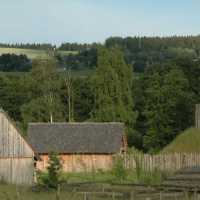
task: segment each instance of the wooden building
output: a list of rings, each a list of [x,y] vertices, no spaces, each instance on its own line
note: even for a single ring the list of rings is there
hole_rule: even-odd
[[[9,117],[3,110],[0,110],[0,180],[3,181],[14,184],[31,184],[33,183],[34,169],[34,152],[31,147],[25,140],[20,133],[20,132],[16,127],[14,123]]]
[[[30,123],[28,130],[28,140],[40,158],[35,165],[38,170],[45,170],[48,165],[48,155],[50,151],[54,151],[59,153],[61,161],[63,166],[63,170],[67,172],[71,172],[88,171],[100,169],[106,170],[111,168],[113,161],[113,155],[122,152],[126,150],[126,141],[124,135],[124,123],[94,123],[87,123]]]

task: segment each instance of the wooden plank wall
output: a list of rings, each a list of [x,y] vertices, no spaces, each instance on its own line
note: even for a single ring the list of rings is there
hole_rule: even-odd
[[[190,167],[200,167],[200,153],[183,153],[163,154],[153,155],[138,153],[134,153],[136,154],[132,154],[123,156],[125,167],[129,169],[136,169],[136,165],[145,171],[152,171],[156,169],[166,171],[174,171],[185,168]]]
[[[68,172],[83,172],[95,170],[100,169],[104,170],[108,170],[111,169],[113,163],[113,159],[112,155],[107,155],[87,154],[66,154],[64,155],[60,155],[61,162],[63,167],[63,171]],[[48,163],[49,158],[48,155],[40,155],[41,161],[37,161],[37,164],[36,168],[40,170],[46,170]]]
[[[195,114],[195,126],[196,128],[200,128],[200,104],[198,104],[196,105]]]
[[[23,184],[30,185],[33,183],[34,177],[34,162],[32,158],[0,158],[0,180],[4,182],[15,184]]]
[[[30,146],[29,146],[10,120],[5,113],[0,111],[0,179],[3,181],[14,184],[29,184],[33,183],[34,165],[34,153]]]
[[[33,157],[34,153],[30,147],[27,143],[22,137],[17,130],[9,120],[4,113],[0,112],[0,157]]]

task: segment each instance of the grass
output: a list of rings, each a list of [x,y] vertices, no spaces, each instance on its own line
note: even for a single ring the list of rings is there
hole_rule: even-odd
[[[3,200],[82,200],[86,199],[93,200],[111,200],[116,199],[120,200],[141,199],[154,199],[169,200],[173,199],[180,200],[189,200],[189,199],[193,200],[197,199],[197,196],[192,194],[188,195],[187,191],[177,193],[171,192],[172,193],[166,192],[161,192],[149,187],[143,188],[145,187],[124,186],[114,185],[116,186],[102,185],[88,185],[87,187],[83,186],[74,188],[79,190],[75,191],[63,190],[63,189],[59,192],[54,191],[32,192],[32,188],[24,187],[17,187],[13,185],[5,185],[0,184],[0,199]],[[120,195],[118,196],[112,196],[115,195]]]
[[[126,170],[126,178],[123,180],[119,180],[112,171],[107,172],[101,171],[95,172],[73,173],[69,173],[65,174],[65,172],[62,176],[62,179],[63,181],[71,184],[78,183],[95,183],[122,184],[141,184],[156,185],[161,183],[166,176],[166,174],[165,173],[158,170],[155,170],[151,172],[147,172],[141,171],[139,178],[135,170]]]
[[[5,54],[17,54],[15,55],[25,54],[28,58],[32,59],[40,57],[38,58],[48,58],[49,56],[47,51],[45,50],[39,50],[29,49],[13,48],[5,48],[1,47],[0,50],[0,55]],[[78,52],[74,51],[58,51],[58,53],[62,55],[75,54]]]
[[[77,193],[75,194],[71,192],[68,192],[62,191],[59,198],[57,198],[57,194],[55,191],[33,192],[30,187],[26,187],[20,186],[22,187],[17,187],[13,185],[9,185],[3,184],[4,185],[0,185],[0,199],[3,200],[60,200],[58,199],[63,200],[69,200],[73,199],[78,200],[80,199],[81,200],[83,199],[82,195]]]
[[[200,129],[192,128],[190,128],[188,129],[176,137],[174,141],[163,149],[161,153],[193,153],[200,152]]]

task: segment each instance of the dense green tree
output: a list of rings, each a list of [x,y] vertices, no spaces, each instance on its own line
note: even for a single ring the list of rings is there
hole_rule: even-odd
[[[22,120],[21,117],[20,108],[23,104],[28,102],[30,98],[29,94],[28,93],[27,86],[26,88],[28,81],[26,75],[10,74],[0,73],[0,107],[2,107],[5,111],[9,113],[9,114],[14,120],[18,122]]]
[[[26,127],[29,122],[50,122],[49,111],[47,108],[49,108],[48,102],[47,102],[45,98],[41,97],[42,98],[38,97],[38,98],[32,100],[26,104],[25,103],[22,107],[21,105],[21,110],[23,121],[24,128],[28,128]],[[65,120],[64,106],[62,103],[60,98],[58,97],[54,100],[54,104],[52,106],[51,110],[54,122],[61,122],[64,120]]]
[[[92,119],[96,121],[100,121],[104,122],[109,121],[114,121],[125,122],[127,126],[133,128],[136,118],[137,114],[134,110],[134,103],[132,95],[133,79],[133,72],[131,67],[125,63],[122,52],[116,48],[109,49],[103,48],[99,48],[98,53],[97,68],[93,83],[94,85],[94,108],[92,112]]]
[[[144,115],[146,118],[146,128],[147,126],[146,134],[144,137],[144,147],[149,150],[160,150],[164,146],[170,142],[178,133],[186,128],[191,125],[193,120],[192,114],[193,101],[192,94],[189,89],[189,83],[183,72],[175,66],[167,65],[158,65],[153,67],[147,72],[148,76],[146,82],[146,88],[145,92],[146,98],[145,102]]]
[[[63,106],[61,102],[59,90],[60,86],[60,83],[58,75],[57,66],[55,60],[51,60],[47,59],[49,60],[34,60],[33,65],[32,71],[31,71],[29,79],[30,81],[29,87],[29,91],[32,97],[31,101],[23,106],[21,110],[22,112],[23,119],[25,123],[31,121],[29,120],[36,121],[44,121],[51,122],[64,119],[64,111]]]
[[[27,57],[26,55],[22,55],[8,54],[2,54],[0,57],[0,71],[11,72],[25,72],[30,71],[31,67],[31,62]]]

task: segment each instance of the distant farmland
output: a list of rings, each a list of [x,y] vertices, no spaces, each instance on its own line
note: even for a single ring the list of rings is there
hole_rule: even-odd
[[[5,54],[14,54],[18,55],[23,54],[27,56],[28,58],[32,59],[40,57],[41,58],[45,58],[49,57],[48,52],[45,50],[39,50],[29,49],[13,48],[6,48],[0,47],[0,55]],[[78,52],[74,51],[59,51],[57,52],[61,54],[62,55],[75,54]]]

